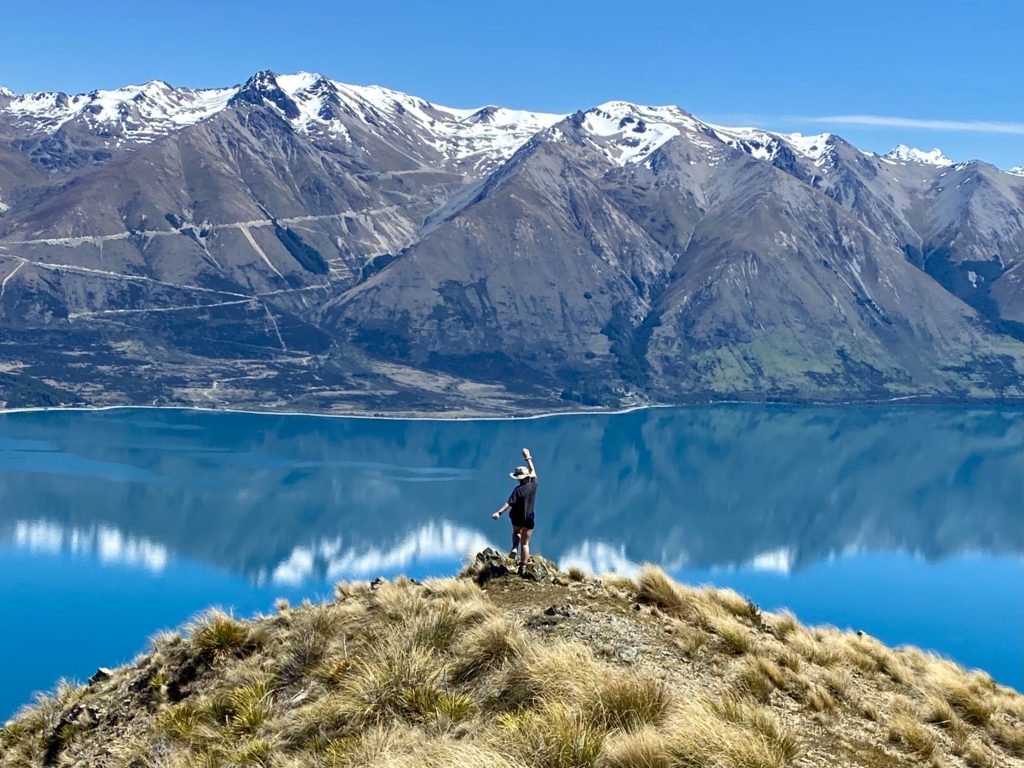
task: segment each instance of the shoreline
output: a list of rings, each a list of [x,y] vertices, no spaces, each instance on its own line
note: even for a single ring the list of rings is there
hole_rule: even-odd
[[[13,414],[52,412],[98,412],[122,410],[154,410],[187,411],[201,413],[228,413],[252,415],[374,420],[381,421],[427,421],[450,422],[487,421],[528,421],[548,418],[578,416],[617,416],[644,410],[742,405],[748,406],[821,408],[828,407],[940,406],[962,408],[1024,410],[1024,401],[993,400],[989,401],[957,401],[940,398],[929,399],[918,396],[899,396],[888,400],[808,401],[718,400],[639,404],[616,409],[603,409],[529,412],[523,415],[502,415],[482,413],[474,415],[442,415],[426,412],[402,414],[355,411],[346,413],[333,413],[310,411],[283,411],[238,407],[215,407],[192,405],[146,405],[126,404],[83,406],[44,406],[13,408],[0,408],[0,417]]]

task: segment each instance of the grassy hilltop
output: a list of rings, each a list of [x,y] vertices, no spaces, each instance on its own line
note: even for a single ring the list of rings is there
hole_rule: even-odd
[[[891,649],[869,636],[801,626],[790,613],[768,614],[730,590],[686,588],[649,566],[634,580],[558,573],[539,560],[526,580],[506,574],[492,555],[455,579],[339,584],[331,604],[278,605],[277,614],[243,622],[213,610],[179,633],[161,634],[135,662],[113,671],[102,670],[85,686],[66,684],[21,712],[0,731],[0,766],[126,766],[173,768],[197,766],[481,768],[670,768],[781,768],[785,766],[1024,766],[1024,697],[987,677],[913,648]]]

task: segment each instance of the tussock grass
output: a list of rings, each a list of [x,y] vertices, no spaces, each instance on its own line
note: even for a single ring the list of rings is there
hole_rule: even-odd
[[[914,715],[907,712],[895,712],[889,720],[888,727],[888,735],[890,740],[899,745],[912,754],[920,758],[930,758],[936,750],[936,741],[935,734]]]
[[[757,699],[766,703],[770,698],[771,693],[777,689],[785,690],[788,686],[788,681],[784,672],[777,664],[769,659],[760,656],[746,657],[739,669],[738,677],[739,685]]]
[[[827,669],[822,676],[821,681],[827,691],[835,698],[839,700],[847,699],[849,695],[852,685],[852,675],[845,669],[841,668]]]
[[[869,701],[865,701],[861,703],[859,710],[862,716],[866,719],[874,722],[878,722],[882,716],[876,703]]]
[[[582,582],[586,580],[587,576],[586,572],[581,568],[577,566],[570,566],[567,571],[568,576],[571,581]]]
[[[800,629],[800,625],[794,614],[787,610],[778,613],[766,615],[766,622],[777,638],[784,641]]]
[[[636,596],[639,601],[656,606],[670,616],[684,619],[693,616],[694,611],[692,603],[684,594],[681,588],[660,569],[655,566],[645,565],[641,569],[636,581]]]
[[[376,585],[339,583],[332,604],[279,605],[276,614],[244,622],[215,610],[192,623],[187,637],[172,633],[153,640],[150,652],[93,686],[63,685],[0,729],[0,768],[45,765],[121,765],[136,768],[185,768],[246,765],[268,768],[457,768],[699,768],[780,768],[791,765],[857,765],[874,768],[911,764],[1001,766],[1021,757],[1024,698],[930,653],[888,649],[876,640],[828,628],[804,629],[791,614],[765,614],[736,592],[678,586],[657,568],[646,567],[636,581],[607,577],[576,592],[584,610],[557,624],[536,620],[566,580],[543,586],[515,580],[491,582],[485,592],[469,579],[435,579],[421,585],[402,578]],[[624,643],[643,651],[629,667],[608,661]],[[633,611],[637,599],[654,609]]]
[[[576,643],[557,642],[547,645],[533,645],[519,663],[508,670],[504,680],[501,699],[508,707],[517,708],[549,702],[578,702],[593,694],[599,689],[602,672],[595,661],[589,648]]]
[[[954,747],[954,752],[960,756],[969,768],[991,768],[1000,765],[1000,761],[989,746],[976,737],[970,737],[961,744]]]
[[[672,768],[675,764],[669,750],[666,737],[658,730],[651,728],[644,728],[631,733],[615,734],[606,742],[603,755],[598,765],[602,768]]]
[[[633,731],[646,726],[663,724],[671,709],[673,700],[666,685],[661,681],[633,673],[620,673],[600,681],[593,716],[611,730]]]
[[[708,642],[712,636],[699,627],[693,627],[681,624],[675,628],[675,646],[686,655],[690,657],[695,657]]]
[[[355,726],[380,725],[403,719],[422,719],[429,715],[428,695],[435,696],[438,689],[441,671],[429,649],[420,645],[409,644],[399,635],[381,637],[379,646],[367,650],[364,656],[355,659],[349,673],[338,684],[344,698],[339,703],[341,713]],[[410,697],[410,690],[418,691],[414,697]]]
[[[733,617],[728,615],[712,615],[705,616],[704,623],[708,630],[717,635],[721,641],[722,645],[727,652],[738,655],[748,654],[754,652],[756,645],[755,638],[750,629]]]
[[[429,579],[423,585],[424,593],[430,597],[450,599],[456,601],[469,601],[480,600],[484,597],[481,589],[475,582],[467,579],[453,578]]]
[[[457,658],[453,671],[453,678],[458,681],[466,681],[502,667],[507,663],[514,662],[522,658],[527,652],[528,642],[521,624],[496,615],[465,633],[458,647]]]
[[[1018,758],[1024,758],[1024,725],[1019,723],[1015,725],[1001,721],[996,721],[991,723],[989,730],[995,743],[999,745],[1009,754]]]
[[[782,768],[791,764],[799,755],[801,750],[796,739],[787,731],[781,727],[773,714],[765,708],[747,704],[737,697],[725,697],[718,701],[706,700],[692,703],[685,707],[671,729],[667,747],[674,764],[686,766],[721,766],[725,768]]]
[[[638,590],[638,585],[633,579],[627,576],[619,574],[604,574],[599,581],[608,589],[620,592],[627,596],[635,596]]]
[[[212,609],[189,627],[193,644],[202,656],[212,659],[217,659],[228,656],[239,656],[254,649],[259,643],[259,638],[254,636],[247,625],[219,609]]]
[[[540,768],[588,768],[596,765],[602,753],[607,732],[593,719],[586,716],[566,703],[557,701],[545,704],[537,710],[523,710],[503,715],[498,719],[498,742],[505,752],[517,756],[523,764]]]
[[[828,690],[820,684],[815,683],[811,683],[805,687],[803,694],[803,699],[812,710],[816,712],[831,712],[835,710],[837,705],[834,699]]]
[[[953,683],[945,685],[943,692],[947,701],[953,710],[959,714],[966,722],[976,725],[984,725],[988,723],[995,709],[991,699],[976,688],[967,683]]]

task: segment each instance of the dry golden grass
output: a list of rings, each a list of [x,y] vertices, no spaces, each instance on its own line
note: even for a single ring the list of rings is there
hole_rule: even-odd
[[[766,614],[765,618],[768,625],[777,638],[783,641],[800,629],[800,624],[794,615],[789,611],[783,611],[776,614]]]
[[[778,689],[785,690],[788,686],[788,680],[782,668],[769,659],[759,656],[745,657],[739,668],[738,677],[740,686],[756,699],[766,703],[770,698],[771,693]]]
[[[454,678],[460,682],[471,679],[520,659],[526,654],[529,644],[525,633],[520,624],[499,615],[487,620],[465,633],[461,639],[457,651],[457,659],[453,672]]]
[[[781,768],[792,763],[802,753],[797,740],[779,724],[774,714],[766,708],[750,704],[737,697],[727,696],[717,700],[706,700],[687,703],[674,720],[674,727],[667,729],[671,735],[667,742],[667,748],[675,764],[686,766],[716,765],[725,768]]]
[[[603,723],[608,730],[634,731],[643,727],[662,724],[671,711],[673,700],[670,692],[665,683],[643,675],[632,673],[618,673],[599,679],[596,700],[590,714],[595,719]]]
[[[498,607],[503,583],[489,583],[486,594],[469,579],[431,580],[421,586],[403,578],[377,586],[338,584],[335,603],[278,607],[275,615],[244,622],[216,610],[195,620],[187,637],[171,634],[154,639],[151,652],[96,686],[63,685],[0,729],[0,768],[42,765],[111,765],[153,768],[250,765],[268,768],[340,768],[350,766],[401,768],[525,768],[783,768],[796,762],[821,767],[838,763],[876,768],[907,764],[997,766],[1021,757],[1023,698],[945,660],[917,651],[888,649],[876,640],[828,628],[806,630],[789,614],[766,614],[734,591],[695,589],[676,584],[658,569],[644,568],[636,582],[612,577],[574,589],[573,601],[597,598],[574,619],[554,625],[536,623],[558,588],[508,581],[508,594],[519,613]],[[97,717],[81,704],[101,699],[123,709]],[[614,653],[621,643],[643,646],[638,660],[626,663]],[[105,719],[117,720],[116,747],[111,746]],[[633,611],[634,599],[654,606],[655,611]],[[846,740],[846,729],[857,731],[860,741]],[[605,626],[620,635],[601,638]],[[586,623],[593,611],[603,623]],[[536,589],[537,605],[525,604]]]
[[[600,768],[672,768],[675,764],[668,747],[666,736],[657,729],[644,728],[631,733],[614,734],[605,744],[604,752],[599,763]]]
[[[888,733],[890,740],[898,744],[910,753],[919,758],[930,758],[936,749],[936,741],[935,734],[914,715],[906,712],[896,712],[890,717],[888,725]]]
[[[752,653],[756,646],[756,639],[751,629],[730,615],[722,614],[704,615],[703,623],[706,628],[718,636],[725,651],[732,654],[740,655]]]
[[[669,615],[678,618],[689,618],[693,613],[693,606],[683,593],[682,589],[659,568],[648,565],[642,568],[636,582],[636,596],[639,601],[656,606]]]

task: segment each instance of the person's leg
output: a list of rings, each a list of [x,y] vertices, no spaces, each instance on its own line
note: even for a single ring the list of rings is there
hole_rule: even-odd
[[[529,542],[532,535],[533,529],[527,528],[521,529],[520,546],[520,563],[524,566],[529,560]]]
[[[514,559],[520,546],[521,535],[520,534],[521,528],[513,527],[512,540],[512,548],[508,556],[509,558]]]

